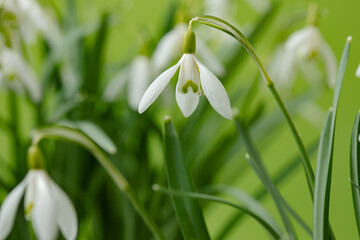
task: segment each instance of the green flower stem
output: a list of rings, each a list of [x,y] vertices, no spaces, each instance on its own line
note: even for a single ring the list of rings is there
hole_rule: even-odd
[[[122,174],[113,164],[104,151],[103,151],[91,140],[86,136],[78,131],[68,128],[55,126],[36,130],[33,135],[33,140],[32,144],[37,145],[42,139],[46,138],[59,139],[74,142],[79,144],[89,151],[99,162],[109,175],[115,183],[119,189],[119,190],[123,192],[128,199],[129,199],[133,206],[157,240],[165,240],[164,236],[147,211],[134,192],[126,179]]]
[[[286,107],[278,93],[274,84],[262,63],[256,54],[255,51],[250,43],[246,38],[237,28],[233,26],[229,23],[221,19],[215,17],[209,16],[205,16],[201,17],[196,17],[191,20],[189,24],[191,26],[195,22],[201,23],[208,26],[215,28],[228,34],[233,37],[242,44],[251,56],[256,64],[259,70],[268,87],[276,101],[284,116],[288,124],[297,145],[303,161],[303,164],[306,174],[311,197],[313,197],[314,185],[314,172],[313,170],[303,142],[298,132]]]

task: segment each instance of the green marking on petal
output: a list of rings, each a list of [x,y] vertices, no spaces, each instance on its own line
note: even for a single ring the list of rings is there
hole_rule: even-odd
[[[33,207],[33,203],[30,203],[27,207],[26,205],[25,211],[26,219],[30,219],[31,214]]]
[[[192,80],[188,80],[182,87],[181,89],[183,93],[187,93],[189,88],[192,88],[193,93],[197,93],[199,89],[198,85],[195,84]]]

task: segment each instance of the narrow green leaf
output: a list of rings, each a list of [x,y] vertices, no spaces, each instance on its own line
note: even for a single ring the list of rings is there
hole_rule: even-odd
[[[331,177],[332,159],[332,152],[333,150],[331,142],[331,132],[333,111],[330,109],[326,117],[320,140],[316,172],[314,199],[314,211],[313,215],[314,239],[328,239],[329,227],[329,220],[328,218],[330,190]]]
[[[79,121],[63,120],[59,122],[56,124],[72,128],[79,130],[92,140],[94,142],[105,151],[110,154],[115,154],[117,151],[116,145],[113,142],[101,128],[92,122],[88,121]]]
[[[352,194],[354,207],[354,211],[356,219],[359,236],[360,236],[360,193],[358,188],[360,181],[360,144],[359,140],[360,128],[360,112],[358,112],[358,113],[355,120],[352,132],[351,143],[350,167],[351,178],[352,184]]]
[[[165,167],[169,188],[172,190],[178,190],[188,192],[194,192],[195,190],[192,179],[187,169],[183,156],[177,133],[169,117],[167,117],[164,122],[164,133],[163,137],[164,141],[164,147]],[[196,199],[191,199],[175,196],[171,196],[176,216],[183,234],[184,240],[193,239],[201,239],[203,240],[210,239],[206,226],[203,215],[198,203]]]
[[[269,192],[274,202],[281,217],[285,227],[290,239],[295,239],[295,233],[292,225],[285,209],[284,204],[283,198],[271,179],[266,170],[262,162],[261,158],[254,145],[246,129],[240,121],[235,116],[235,122],[238,133],[243,139],[247,148],[249,152],[249,155],[247,155],[250,164],[262,182]]]
[[[329,224],[329,209],[332,167],[335,133],[336,119],[340,95],[350,49],[351,37],[349,37],[344,48],[338,72],[334,93],[332,109],[328,112],[322,132],[320,140],[315,179],[314,204],[313,218],[314,238],[315,240],[334,239],[333,233]]]
[[[282,233],[279,227],[275,221],[267,211],[262,206],[262,205],[245,193],[240,191],[236,192],[228,189],[224,189],[225,192],[230,191],[231,195],[235,195],[235,198],[239,199],[244,205],[237,204],[219,197],[214,196],[202,193],[189,192],[174,190],[169,190],[158,185],[153,185],[153,189],[156,191],[160,191],[164,193],[169,194],[173,197],[176,196],[191,198],[200,199],[221,203],[238,209],[242,211],[252,217],[257,221],[276,239],[281,239]]]

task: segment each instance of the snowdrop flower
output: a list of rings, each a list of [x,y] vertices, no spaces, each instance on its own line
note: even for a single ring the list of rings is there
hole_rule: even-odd
[[[356,77],[360,78],[360,63],[356,71]]]
[[[31,67],[22,57],[22,56],[15,51],[9,48],[4,48],[0,50],[0,84],[12,89],[15,91],[22,93],[25,89],[31,98],[35,102],[39,102],[41,99],[41,89],[39,84],[36,79],[35,73]]]
[[[307,77],[311,80],[315,78],[320,78],[319,70],[314,64],[316,60],[321,60],[325,69],[327,82],[329,86],[333,87],[335,83],[337,70],[337,63],[335,55],[329,46],[322,37],[318,28],[312,25],[308,25],[302,29],[297,31],[291,35],[285,43],[284,48],[279,50],[275,68],[277,72],[279,82],[285,85],[291,85],[295,78],[298,71],[300,70]]]
[[[196,47],[196,40],[194,32],[190,29],[184,34],[183,43],[183,55],[176,65],[174,65],[158,76],[145,92],[140,102],[138,110],[141,115],[156,99],[168,84],[177,71],[180,66],[179,77],[176,87],[176,100],[180,109],[185,117],[189,117],[195,110],[198,104],[200,95],[205,95],[212,106],[219,114],[228,119],[232,119],[232,112],[229,98],[224,87],[215,75],[210,71],[201,63],[197,59],[194,54]]]
[[[25,195],[24,200],[25,218],[31,221],[38,239],[43,240],[52,240],[57,238],[59,228],[65,239],[72,240],[76,238],[78,225],[77,224],[77,218],[75,210],[68,196],[63,191],[48,175],[42,168],[42,154],[36,145],[29,148],[29,163],[33,165],[23,181],[13,189],[2,203],[0,211],[0,239],[3,240],[9,235],[13,226],[17,210],[22,196]]]
[[[4,9],[6,12],[11,13],[13,17],[15,17],[18,27],[22,36],[26,43],[32,44],[35,40],[37,31],[40,31],[51,45],[56,46],[60,43],[60,32],[59,27],[56,22],[54,18],[45,11],[36,1],[32,0],[2,0],[0,7]]]
[[[123,89],[125,84],[127,83],[127,97],[129,105],[132,109],[136,111],[140,102],[141,98],[150,82],[150,79],[152,75],[152,71],[151,64],[149,57],[142,55],[138,55],[132,62],[130,66],[127,68],[120,70],[105,88],[103,95],[104,100],[110,102],[114,101],[118,96],[121,90]]]
[[[167,68],[172,61],[181,56],[182,52],[182,38],[187,30],[187,25],[184,23],[178,23],[174,28],[163,36],[159,42],[153,54],[152,59],[155,70],[156,73],[160,72]],[[212,69],[216,74],[221,76],[226,72],[222,64],[207,47],[205,43],[201,39],[197,39],[196,47],[197,47],[199,57],[204,61],[205,65]]]

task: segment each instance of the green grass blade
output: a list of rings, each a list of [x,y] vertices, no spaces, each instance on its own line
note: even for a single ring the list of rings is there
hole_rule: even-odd
[[[246,129],[241,121],[235,117],[235,122],[236,126],[239,136],[243,138],[246,146],[249,152],[249,154],[247,157],[251,166],[252,166],[255,171],[273,199],[274,202],[281,217],[285,227],[290,239],[295,239],[295,233],[292,225],[285,209],[283,202],[283,198],[271,179],[262,163],[261,158],[254,145]]]
[[[202,193],[189,192],[174,190],[169,190],[158,185],[153,185],[153,189],[156,191],[160,191],[164,193],[169,194],[172,196],[178,196],[190,198],[201,199],[221,203],[238,209],[242,211],[252,217],[257,221],[276,239],[281,239],[282,232],[277,224],[262,206],[248,195],[242,195],[242,192],[238,192],[235,194],[243,204],[243,205],[236,204],[232,202],[219,197],[214,196]],[[231,194],[234,195],[234,192]]]
[[[315,240],[320,240],[334,238],[329,223],[329,209],[331,180],[335,133],[336,119],[337,112],[341,89],[345,73],[348,58],[350,49],[351,38],[350,36],[347,40],[342,56],[338,72],[334,93],[332,109],[328,112],[322,132],[320,142],[317,163],[315,180],[314,203],[313,219],[314,237]]]
[[[331,178],[332,158],[332,154],[333,150],[331,140],[332,142],[331,135],[332,121],[333,111],[329,109],[322,132],[320,141],[316,171],[315,187],[314,198],[314,210],[313,217],[314,239],[328,239],[329,227],[329,218],[328,220],[329,212],[329,206],[330,188]]]
[[[351,143],[350,167],[351,178],[352,182],[352,194],[354,207],[354,211],[356,219],[358,232],[360,237],[360,193],[358,188],[360,181],[360,153],[359,155],[360,149],[359,135],[360,133],[360,112],[358,112],[358,113],[355,120],[352,132]]]
[[[169,117],[167,117],[164,122],[164,136],[163,134],[164,144],[165,167],[169,188],[172,190],[178,190],[188,192],[194,192],[195,189],[190,175],[187,169],[183,156],[179,139],[176,131]],[[185,239],[201,239],[203,240],[210,239],[206,226],[203,215],[197,200],[173,196],[171,197],[176,216]]]

